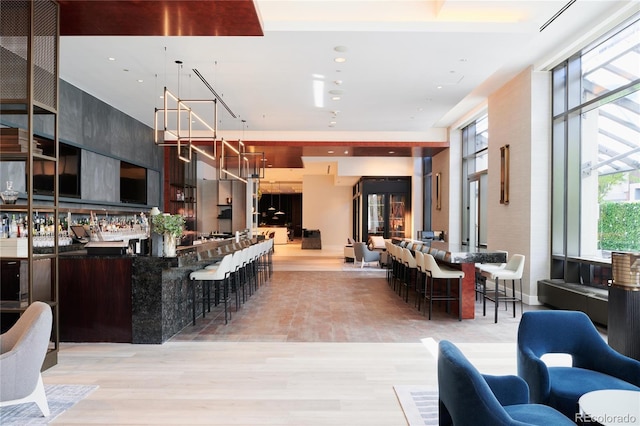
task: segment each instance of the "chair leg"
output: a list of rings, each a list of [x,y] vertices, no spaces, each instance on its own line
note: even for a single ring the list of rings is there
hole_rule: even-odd
[[[495,289],[495,294],[494,313],[494,323],[498,323],[498,316],[499,296],[499,282],[498,278],[496,278]]]
[[[34,398],[33,400],[36,404],[42,413],[44,417],[48,417],[50,414],[50,412],[46,395],[43,383],[41,373],[38,378],[38,382],[37,383],[36,388],[32,394]]]
[[[524,313],[523,308],[523,304],[522,283],[522,279],[519,280],[520,286],[520,300],[521,316]]]
[[[192,284],[191,288],[192,304],[192,325],[195,325],[196,321],[196,285],[197,281],[193,281]]]
[[[460,322],[462,319],[462,278],[459,278],[458,283],[458,316]]]
[[[486,316],[486,300],[487,282],[486,277],[483,277],[482,288],[482,294],[483,312],[483,316]]]
[[[513,312],[513,316],[515,319],[516,315],[516,299],[515,284],[515,280],[511,280],[512,290],[512,296]]]

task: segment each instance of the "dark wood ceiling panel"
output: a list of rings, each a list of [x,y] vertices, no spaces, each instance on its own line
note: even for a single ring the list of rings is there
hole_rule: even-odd
[[[312,157],[316,156],[329,157],[333,156],[338,157],[350,156],[363,157],[412,157],[433,156],[450,146],[447,142],[356,142],[349,141],[343,142],[335,142],[318,141],[314,142],[304,141],[271,142],[265,141],[243,141],[248,152],[264,152],[267,164],[274,168],[303,168],[302,156]]]
[[[148,0],[140,1],[118,0],[59,0],[60,8],[60,31],[62,36],[116,36],[262,36],[263,32],[261,22],[253,0]]]

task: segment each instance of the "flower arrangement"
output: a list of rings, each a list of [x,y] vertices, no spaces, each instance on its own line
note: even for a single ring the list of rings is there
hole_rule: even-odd
[[[184,229],[185,221],[183,216],[178,214],[173,215],[169,214],[159,214],[152,217],[153,231],[159,234],[163,234],[168,233],[176,237],[180,237],[182,234]]]

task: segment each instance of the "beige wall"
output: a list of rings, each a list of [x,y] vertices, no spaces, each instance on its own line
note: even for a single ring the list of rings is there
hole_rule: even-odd
[[[303,188],[302,207],[303,217],[302,224],[303,228],[321,230],[322,249],[339,249],[345,245],[347,238],[352,235],[352,186],[334,186],[333,176],[327,175],[308,175],[303,177]]]
[[[450,149],[446,149],[432,158],[432,230],[445,230],[446,241],[452,241],[459,242],[459,236],[457,240],[452,240],[450,234],[450,222],[449,217],[451,209],[451,201],[452,197],[459,197],[459,188],[451,187]],[[441,209],[436,209],[436,176],[439,173],[441,177]]]
[[[550,144],[549,131],[549,73],[534,73],[528,68],[490,96],[488,103],[489,122],[488,245],[490,249],[508,250],[510,256],[517,253],[527,256],[523,281],[524,301],[529,304],[537,303],[537,280],[549,277],[549,249],[550,227],[549,178],[550,172],[549,149]],[[500,182],[500,147],[510,145],[510,185],[509,204],[499,204]]]

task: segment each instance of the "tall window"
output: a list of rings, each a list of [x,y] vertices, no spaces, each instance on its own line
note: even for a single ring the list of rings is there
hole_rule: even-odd
[[[487,247],[487,197],[488,177],[487,173],[488,167],[488,117],[486,115],[462,129],[463,181],[462,193],[465,206],[463,213],[462,243],[472,247]]]
[[[582,52],[570,58],[553,70],[552,220],[552,253],[554,257],[554,278],[567,273],[565,260],[570,257],[609,259],[611,251],[640,251],[640,65],[640,19],[636,18]]]

